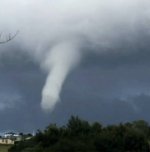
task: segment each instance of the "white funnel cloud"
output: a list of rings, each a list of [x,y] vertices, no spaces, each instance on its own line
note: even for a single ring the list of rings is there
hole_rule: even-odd
[[[75,46],[78,46],[70,42],[62,42],[62,43],[55,45],[47,55],[45,61],[43,65],[46,71],[47,69],[48,73],[48,76],[44,87],[42,93],[42,108],[45,110],[52,110],[56,104],[60,99],[60,94],[62,87],[63,84],[66,78],[66,77],[72,68],[76,66],[80,59],[80,53],[77,47]]]

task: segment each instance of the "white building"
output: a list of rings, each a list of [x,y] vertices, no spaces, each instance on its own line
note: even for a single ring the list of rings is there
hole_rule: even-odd
[[[0,144],[7,145],[13,145],[15,142],[15,140],[6,138],[0,138]]]

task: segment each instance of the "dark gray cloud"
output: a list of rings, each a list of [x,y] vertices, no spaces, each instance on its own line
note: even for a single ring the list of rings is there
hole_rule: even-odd
[[[130,121],[138,119],[144,119],[150,122],[149,116],[150,98],[150,84],[149,80],[150,76],[150,72],[149,68],[150,62],[148,58],[149,51],[138,51],[133,54],[123,52],[119,54],[107,54],[103,55],[98,58],[90,56],[86,58],[84,63],[83,63],[70,74],[63,87],[63,91],[61,94],[61,102],[58,103],[55,110],[51,113],[45,113],[42,111],[40,106],[41,94],[40,94],[46,75],[42,73],[38,66],[34,63],[24,54],[20,54],[18,58],[14,58],[14,56],[3,56],[3,60],[1,60],[0,77],[0,84],[1,82],[0,92],[6,95],[8,99],[7,104],[11,99],[13,102],[12,95],[18,94],[21,98],[21,103],[9,108],[5,106],[5,110],[0,111],[1,122],[2,124],[0,128],[2,130],[12,129],[22,131],[30,131],[42,128],[51,122],[55,122],[59,124],[64,124],[71,115],[78,115],[81,117],[90,121],[99,121],[105,124],[109,124]],[[4,101],[1,97],[2,103]],[[138,60],[133,60],[134,58]]]
[[[100,121],[105,124],[116,123],[138,119],[144,119],[150,122],[149,115],[150,85],[149,79],[150,77],[150,68],[149,22],[148,24],[149,10],[147,0],[139,1],[141,0],[125,1],[120,1],[116,0],[110,5],[109,0],[105,2],[94,0],[88,2],[86,8],[84,2],[72,0],[72,4],[65,0],[60,1],[60,3],[53,2],[48,0],[44,2],[39,0],[36,4],[32,0],[26,2],[15,0],[1,0],[0,8],[6,7],[8,2],[13,9],[1,9],[0,17],[2,22],[1,25],[5,30],[12,30],[20,29],[22,30],[15,40],[5,45],[0,45],[0,115],[1,123],[0,130],[12,129],[22,131],[31,131],[38,128],[42,128],[51,122],[56,122],[63,125],[71,115],[78,115],[83,118],[93,121]],[[59,96],[63,84],[61,95],[61,102],[58,102],[56,107],[52,113],[44,113],[40,108],[41,92],[45,83],[43,98],[48,97],[56,97],[55,100],[49,100],[44,103],[45,108],[53,108]],[[83,53],[83,59],[80,65],[70,74],[63,85],[64,78],[68,75],[69,71],[76,65]],[[45,84],[46,75],[39,67],[39,63],[43,70],[49,73],[48,79],[48,83]],[[59,90],[54,90],[59,82]],[[80,6],[83,11],[76,12]],[[46,10],[50,10],[49,14]],[[52,80],[56,80],[54,84]]]
[[[88,54],[84,59],[80,66],[79,66],[70,74],[65,83],[61,95],[61,102],[58,103],[55,110],[51,113],[44,113],[41,109],[40,104],[42,87],[45,81],[46,76],[39,68],[36,62],[33,62],[31,58],[20,50],[22,48],[12,47],[12,54],[8,55],[4,52],[1,56],[0,65],[0,94],[7,95],[3,98],[1,98],[2,103],[6,102],[5,110],[0,110],[0,118],[2,122],[1,129],[3,130],[12,129],[22,131],[31,131],[35,129],[42,128],[50,123],[64,124],[71,115],[77,115],[92,122],[95,121],[99,121],[105,124],[109,124],[130,121],[138,119],[144,119],[150,122],[149,116],[150,98],[150,84],[149,80],[150,76],[150,71],[149,48],[148,44],[141,48],[135,44],[134,47],[135,51],[132,51],[132,48],[125,49],[123,42],[122,45],[122,52],[115,50],[110,53],[106,53],[96,56],[92,54]],[[13,107],[10,103],[10,107],[7,105],[11,102],[18,102],[18,99],[14,101],[13,96],[19,96],[21,101]]]

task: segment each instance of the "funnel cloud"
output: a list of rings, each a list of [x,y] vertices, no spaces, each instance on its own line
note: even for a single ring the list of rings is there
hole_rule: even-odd
[[[62,43],[57,45],[53,47],[48,55],[45,60],[44,65],[45,69],[49,72],[48,75],[45,86],[44,87],[42,93],[42,105],[43,109],[48,110],[53,109],[56,103],[56,102],[60,100],[60,98],[59,98],[63,83],[64,82],[66,77],[69,72],[78,62],[80,58],[79,51],[76,46],[77,45],[70,43],[72,42],[64,42]]]
[[[11,42],[22,46],[27,54],[32,56],[34,61],[39,63],[42,70],[47,73],[47,78],[41,94],[42,94],[41,105],[44,110],[53,110],[58,101],[60,101],[60,95],[65,80],[70,71],[80,63],[82,57],[92,53],[96,55],[100,55],[106,52],[111,52],[112,50],[121,51],[120,46],[122,43],[126,46],[133,48],[139,41],[135,42],[139,36],[146,35],[149,39],[150,9],[150,2],[147,0],[104,0],[54,0],[37,0],[39,1],[31,0],[0,0],[0,31],[8,32],[20,30],[20,32],[16,39]],[[9,54],[9,51],[5,52]]]

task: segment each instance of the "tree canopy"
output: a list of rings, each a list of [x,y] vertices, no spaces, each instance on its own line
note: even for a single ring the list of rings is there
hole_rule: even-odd
[[[14,34],[12,34],[10,33],[4,36],[2,35],[4,34],[0,33],[0,44],[3,44],[8,42],[12,40],[18,35],[19,31],[18,31]]]
[[[29,140],[22,141],[15,144],[8,152],[150,152],[150,147],[149,143],[150,141],[150,127],[147,122],[143,121],[144,120],[135,121],[131,123],[120,124],[116,125],[103,126],[99,122],[90,123],[77,117],[72,116],[69,120],[67,124],[64,126],[59,127],[55,124],[51,124],[43,131],[38,130],[35,137]]]

